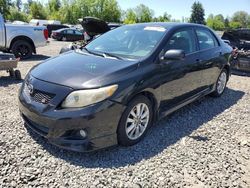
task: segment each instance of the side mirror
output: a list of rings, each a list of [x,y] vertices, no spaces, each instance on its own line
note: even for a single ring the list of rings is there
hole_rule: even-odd
[[[161,57],[161,60],[181,60],[185,58],[185,54],[184,50],[174,49],[166,51],[163,57]]]

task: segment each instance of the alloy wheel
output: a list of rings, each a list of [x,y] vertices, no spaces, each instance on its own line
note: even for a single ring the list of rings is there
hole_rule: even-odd
[[[134,140],[138,139],[144,132],[146,129],[148,125],[150,116],[149,107],[144,103],[140,103],[136,105],[135,105],[130,112],[127,118],[126,125],[125,127],[127,136],[129,139]]]
[[[226,72],[222,72],[218,80],[217,86],[217,90],[220,95],[224,90],[226,85],[227,80],[227,76]]]

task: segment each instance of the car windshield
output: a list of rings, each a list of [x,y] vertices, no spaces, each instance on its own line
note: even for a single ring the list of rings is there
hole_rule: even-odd
[[[164,35],[166,30],[165,28],[160,26],[130,25],[126,25],[110,31],[102,35],[87,45],[86,48],[88,51],[102,54],[106,53],[125,58],[138,59],[146,56],[150,54],[155,47],[160,41]]]

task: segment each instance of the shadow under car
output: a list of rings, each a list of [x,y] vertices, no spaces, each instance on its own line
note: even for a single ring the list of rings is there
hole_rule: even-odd
[[[29,135],[48,152],[56,157],[60,158],[73,165],[91,168],[95,168],[97,167],[104,168],[119,167],[134,164],[146,159],[153,157],[177,142],[186,136],[197,141],[205,142],[209,140],[205,135],[188,136],[194,131],[197,130],[200,126],[209,121],[235,104],[244,96],[244,92],[227,88],[221,98],[213,98],[208,96],[186,106],[155,123],[152,128],[150,128],[145,138],[139,143],[130,147],[113,147],[89,153],[82,153],[69,151],[61,149],[51,144],[45,139],[32,131],[31,129],[27,127]]]

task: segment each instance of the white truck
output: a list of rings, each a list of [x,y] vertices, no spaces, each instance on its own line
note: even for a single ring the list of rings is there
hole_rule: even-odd
[[[46,27],[42,26],[19,25],[13,24],[5,24],[4,20],[1,14],[0,15],[0,50],[5,52],[9,52],[13,53],[16,57],[20,57],[22,59],[26,59],[31,57],[33,53],[36,53],[36,48],[38,47],[45,46],[48,42],[48,31]]]

